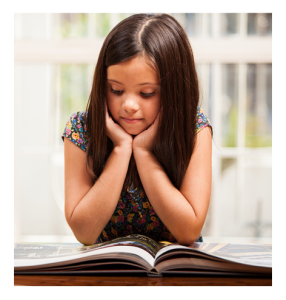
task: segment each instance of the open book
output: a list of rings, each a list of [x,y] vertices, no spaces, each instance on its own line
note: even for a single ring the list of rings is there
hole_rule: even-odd
[[[146,274],[150,276],[183,275],[210,275],[259,276],[272,277],[272,245],[258,244],[201,243],[196,242],[188,246],[184,246],[167,242],[157,242],[143,235],[131,235],[95,245],[85,246],[79,243],[46,243],[42,244],[30,243],[15,243],[14,248],[14,274],[55,274],[60,275],[85,274]]]

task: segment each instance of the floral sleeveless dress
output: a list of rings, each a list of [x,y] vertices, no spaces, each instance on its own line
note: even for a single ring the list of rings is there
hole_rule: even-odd
[[[139,188],[135,188],[131,186],[121,193],[117,206],[111,218],[95,243],[99,243],[112,240],[112,239],[125,236],[132,234],[139,234],[147,236],[157,241],[168,241],[173,243],[177,242],[176,240],[160,219],[156,213],[143,190]],[[73,114],[68,121],[62,135],[62,139],[67,138],[84,151],[87,149],[89,135],[87,131],[85,122],[87,113],[83,111]],[[204,115],[203,111],[198,105],[197,110],[197,132],[208,126],[210,126],[213,135],[212,125],[206,115]],[[202,242],[203,240],[201,234],[195,242]]]

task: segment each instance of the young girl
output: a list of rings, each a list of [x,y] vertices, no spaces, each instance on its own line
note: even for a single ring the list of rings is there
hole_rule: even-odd
[[[211,187],[212,128],[208,119],[198,105],[199,97],[199,87],[192,50],[186,33],[174,18],[166,14],[137,14],[124,19],[109,34],[104,41],[95,70],[92,87],[86,111],[74,113],[69,120],[63,133],[65,161],[65,213],[66,219],[78,241],[84,244],[93,244],[132,234],[140,234],[148,236],[157,241],[163,240],[188,245],[195,241],[203,241],[200,233],[205,220],[210,200]]]

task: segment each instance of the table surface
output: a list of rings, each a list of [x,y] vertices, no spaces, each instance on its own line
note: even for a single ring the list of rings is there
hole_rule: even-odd
[[[131,276],[133,277],[125,276],[86,276],[46,275],[14,275],[14,285],[17,286],[272,286],[272,278],[250,278],[234,277],[209,277],[205,276],[179,277],[158,277]]]

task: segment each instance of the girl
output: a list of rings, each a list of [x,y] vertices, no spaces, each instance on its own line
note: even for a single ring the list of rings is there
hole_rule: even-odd
[[[166,14],[137,14],[124,19],[109,34],[104,41],[95,70],[92,87],[86,111],[73,114],[67,124],[63,134],[65,162],[65,213],[66,219],[78,241],[84,244],[93,244],[132,234],[142,234],[150,237],[157,241],[163,240],[188,245],[195,241],[203,241],[200,235],[207,213],[211,192],[212,126],[198,105],[199,97],[198,80],[192,50],[185,32],[174,18]]]

